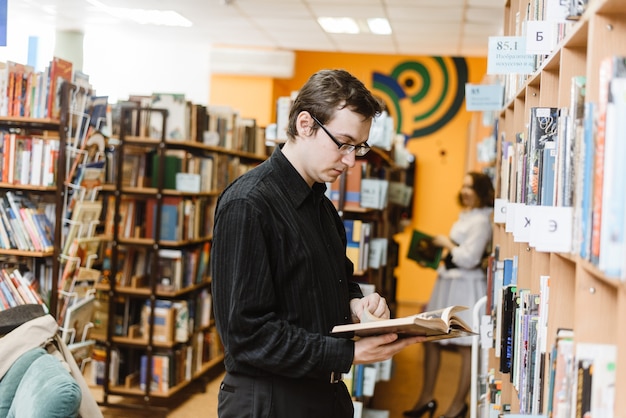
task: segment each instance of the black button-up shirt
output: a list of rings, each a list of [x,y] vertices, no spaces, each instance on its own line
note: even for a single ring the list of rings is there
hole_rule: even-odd
[[[277,147],[269,159],[236,180],[223,192],[217,203],[211,259],[213,303],[217,328],[225,348],[226,371],[254,376],[267,375],[329,379],[330,372],[348,372],[353,359],[354,346],[351,340],[330,337],[329,333],[334,325],[351,322],[349,299],[363,296],[357,283],[351,281],[353,266],[346,256],[346,242],[344,226],[333,205],[324,195],[327,185],[318,183],[311,188]]]

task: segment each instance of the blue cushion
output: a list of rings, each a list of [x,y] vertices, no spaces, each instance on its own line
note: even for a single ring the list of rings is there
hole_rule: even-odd
[[[79,385],[57,358],[47,353],[37,358],[25,372],[18,387],[11,407],[6,418],[70,418],[77,417],[82,397]]]
[[[12,403],[19,385],[25,372],[32,363],[39,357],[47,353],[43,348],[37,347],[21,355],[11,366],[4,376],[0,381],[0,418],[5,418],[7,415]]]

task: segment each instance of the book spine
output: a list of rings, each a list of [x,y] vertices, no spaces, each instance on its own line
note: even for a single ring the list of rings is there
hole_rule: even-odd
[[[7,285],[4,281],[4,277],[0,276],[0,291],[1,291],[8,302],[10,307],[14,307],[19,305],[19,304],[15,297]]]
[[[15,300],[17,305],[23,305],[28,303],[28,299],[24,297],[20,291],[15,285],[8,272],[6,269],[0,269],[0,274],[4,283],[9,290]]]

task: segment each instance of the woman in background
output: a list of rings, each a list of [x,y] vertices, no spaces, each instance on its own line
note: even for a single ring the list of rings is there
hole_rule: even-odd
[[[492,235],[492,219],[494,199],[494,190],[491,180],[487,175],[476,172],[470,172],[465,175],[462,187],[459,193],[459,200],[462,210],[457,221],[452,225],[449,236],[439,235],[434,237],[433,243],[444,248],[447,254],[443,263],[438,269],[438,276],[426,310],[431,311],[454,305],[468,306],[468,310],[461,313],[461,318],[471,325],[472,308],[477,301],[486,294],[486,270],[482,263],[490,250]],[[404,416],[411,417],[433,416],[437,407],[437,402],[434,398],[434,390],[439,368],[442,345],[448,345],[461,355],[461,370],[455,396],[442,417],[465,417],[468,411],[466,400],[470,389],[471,379],[471,349],[472,337],[461,337],[448,340],[424,343],[424,370],[422,391],[413,409],[404,412]]]

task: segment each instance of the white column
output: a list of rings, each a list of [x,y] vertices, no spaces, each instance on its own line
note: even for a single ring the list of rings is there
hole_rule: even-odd
[[[56,30],[56,39],[54,51],[53,55],[66,60],[72,62],[74,71],[78,70],[82,71],[83,65],[83,47],[84,35],[81,31],[75,30]]]

